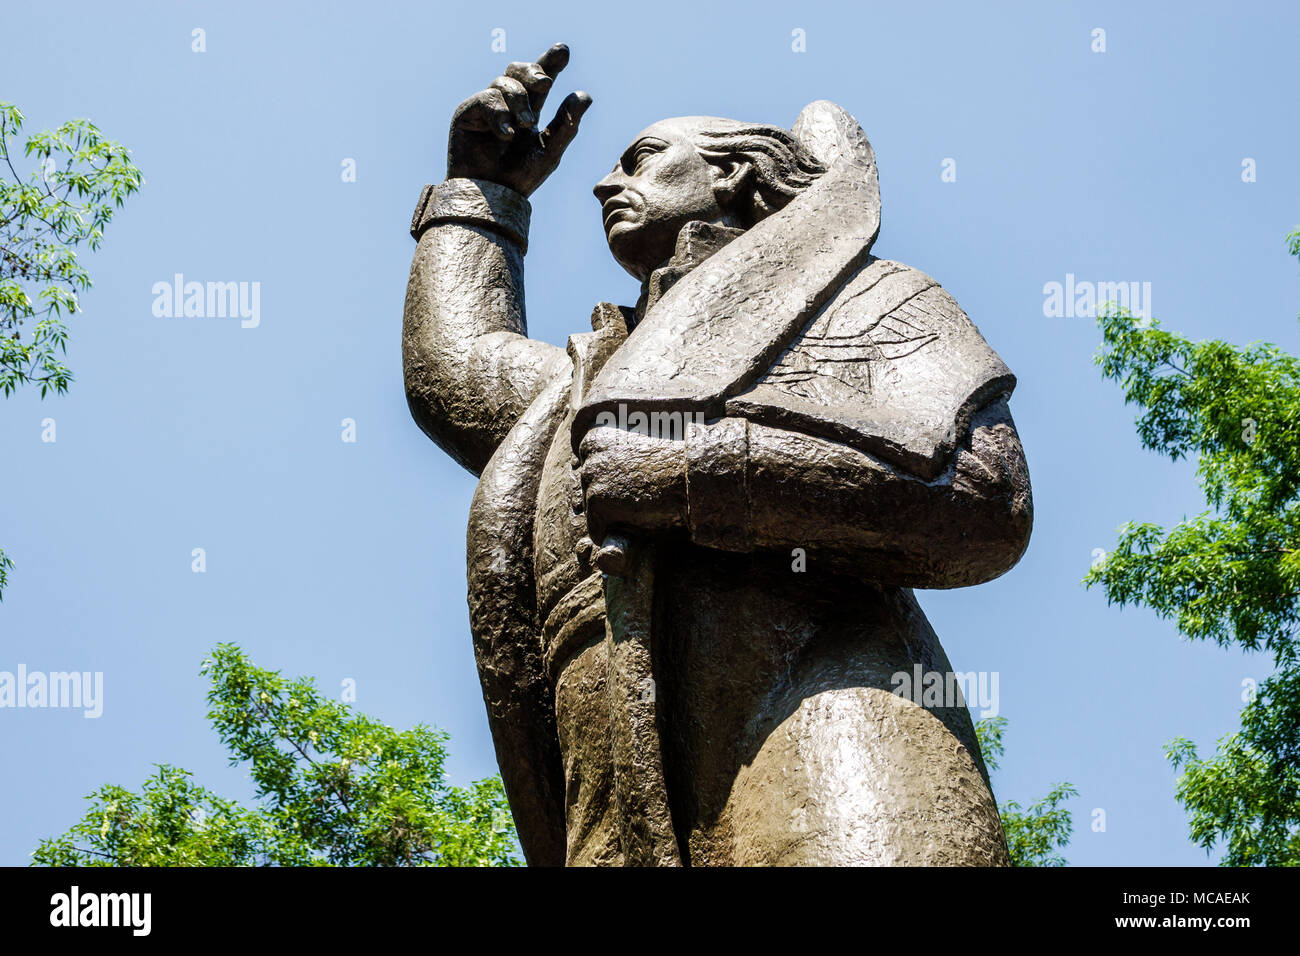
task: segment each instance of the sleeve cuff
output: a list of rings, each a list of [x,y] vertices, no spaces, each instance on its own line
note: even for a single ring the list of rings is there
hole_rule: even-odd
[[[454,177],[435,187],[426,185],[422,191],[412,218],[410,233],[416,241],[431,226],[438,223],[454,222],[488,228],[512,240],[526,252],[531,209],[529,201],[519,193],[502,185],[482,180]]]
[[[749,552],[753,547],[748,480],[748,421],[742,418],[725,418],[712,424],[704,425],[690,423],[686,437],[688,524],[692,540],[699,545],[734,552]]]

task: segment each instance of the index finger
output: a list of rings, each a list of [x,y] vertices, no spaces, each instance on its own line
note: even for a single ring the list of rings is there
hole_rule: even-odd
[[[570,54],[569,49],[565,43],[556,43],[541,55],[535,63],[548,75],[553,78],[568,65]]]
[[[553,85],[554,77],[568,64],[569,52],[567,45],[558,42],[541,55],[535,63],[516,62],[509,64],[504,75],[521,83],[528,92],[529,103],[534,112],[540,112]]]
[[[529,103],[534,112],[540,111],[554,82],[553,78],[545,73],[536,63],[512,62],[506,69],[504,77],[515,80],[527,91]]]

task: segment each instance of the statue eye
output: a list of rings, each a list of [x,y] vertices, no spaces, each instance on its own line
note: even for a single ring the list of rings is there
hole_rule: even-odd
[[[624,154],[620,162],[626,175],[633,175],[644,159],[653,154],[662,152],[665,147],[662,143],[646,142],[637,145]]]

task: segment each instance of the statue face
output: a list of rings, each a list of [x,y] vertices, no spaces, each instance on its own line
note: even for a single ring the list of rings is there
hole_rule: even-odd
[[[672,256],[679,231],[693,219],[719,224],[727,220],[714,187],[723,172],[703,158],[694,144],[693,135],[709,118],[689,117],[662,121],[645,129],[633,140],[611,172],[594,187],[594,194],[601,204],[605,236],[615,259],[631,274],[642,281]]]

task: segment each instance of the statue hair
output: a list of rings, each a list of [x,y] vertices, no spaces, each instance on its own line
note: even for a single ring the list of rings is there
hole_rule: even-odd
[[[696,132],[695,144],[702,157],[712,164],[720,166],[732,162],[748,162],[754,172],[749,194],[738,197],[738,207],[746,228],[782,208],[826,171],[827,167],[802,145],[794,135],[780,127],[763,124],[728,123]]]

